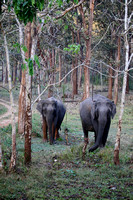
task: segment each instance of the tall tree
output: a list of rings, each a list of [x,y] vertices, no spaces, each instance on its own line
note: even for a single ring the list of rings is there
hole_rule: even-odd
[[[85,15],[84,14],[83,7],[84,6],[80,5],[80,11],[82,18],[83,25],[84,31],[84,33],[85,37],[84,35],[86,46],[86,56],[85,60],[84,75],[85,79],[84,84],[84,92],[83,99],[88,98],[86,97],[90,97],[89,96],[90,79],[90,71],[89,71],[91,55],[91,48],[92,32],[93,19],[94,11],[94,0],[90,0],[89,8],[90,8],[89,20],[89,25],[87,25],[88,23],[86,23]],[[88,27],[89,26],[89,29]]]
[[[118,38],[117,42],[118,46],[117,51],[116,66],[115,76],[114,87],[114,103],[117,104],[118,100],[118,72],[120,68],[120,50],[121,44],[120,46],[121,42],[120,44],[121,40],[119,35]]]
[[[16,166],[16,131],[15,116],[14,101],[12,87],[11,72],[10,60],[9,56],[9,52],[7,42],[6,34],[3,30],[4,41],[4,45],[6,54],[6,59],[7,67],[8,75],[9,91],[10,96],[11,110],[12,127],[12,152],[10,166],[10,170],[15,168]]]
[[[120,144],[120,140],[122,125],[122,119],[124,110],[125,102],[126,85],[127,83],[127,77],[129,65],[133,56],[133,52],[129,58],[129,47],[128,34],[131,21],[131,19],[133,14],[132,12],[128,18],[128,14],[129,16],[128,8],[130,5],[132,1],[125,0],[125,9],[124,26],[124,34],[125,50],[125,67],[123,81],[122,91],[121,100],[120,111],[118,124],[118,128],[117,132],[115,145],[114,152],[114,163],[117,165],[121,164],[120,163],[119,158]]]

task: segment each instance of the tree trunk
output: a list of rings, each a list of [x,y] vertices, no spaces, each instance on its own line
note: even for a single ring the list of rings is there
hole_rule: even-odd
[[[73,99],[75,94],[76,95],[78,93],[77,88],[77,69],[74,69],[75,68],[76,62],[75,63],[75,59],[76,58],[72,57],[72,70],[73,68],[74,70],[72,72],[72,78],[71,76],[72,80],[72,95]],[[74,45],[74,33],[72,30],[72,42]]]
[[[101,62],[99,68],[100,66],[100,77],[101,87],[101,91],[103,91],[103,84],[102,71],[102,64]]]
[[[82,66],[78,68],[78,87],[81,87],[82,75]],[[83,61],[83,48],[84,47],[80,46],[80,61],[81,65]],[[81,45],[80,38],[80,33],[81,32],[77,31],[77,43]]]
[[[52,59],[52,53],[50,49],[49,54],[49,63],[50,69],[49,80],[49,84],[52,84],[53,82],[53,72]],[[48,92],[48,98],[52,97],[53,95],[53,86],[50,86]]]
[[[85,21],[85,17],[83,11],[82,5],[80,6],[80,10],[82,18],[84,30],[85,35],[86,39],[85,38],[86,46],[86,57],[84,71],[85,80],[84,83],[84,90],[83,99],[88,98],[89,96],[90,79],[90,72],[88,67],[90,66],[91,52],[91,48],[92,32],[93,17],[94,9],[94,0],[90,0],[90,9],[89,24],[89,31],[87,25]]]
[[[20,78],[21,82],[19,95],[18,108],[18,132],[19,134],[23,134],[24,132],[25,115],[26,103],[25,94],[26,96],[26,70],[24,69],[22,70],[20,66]],[[19,35],[20,45],[23,45],[23,41],[24,39],[23,35],[22,24],[21,25],[19,21],[16,17],[17,24],[18,22],[19,30]],[[24,52],[21,47],[21,53],[23,64],[23,65],[25,64],[26,65],[25,57]],[[25,47],[27,41],[25,39]]]
[[[26,87],[25,89],[26,85],[25,86],[26,82],[26,74],[25,70],[22,70],[21,83],[19,96],[18,107],[19,105],[18,110],[18,132],[19,134],[23,134],[24,132],[24,125],[25,117],[25,113],[26,99],[25,101]]]
[[[125,35],[124,39],[125,45],[125,66],[123,82],[122,90],[121,103],[119,118],[118,127],[116,138],[114,153],[114,163],[117,165],[121,164],[120,163],[119,158],[120,144],[120,140],[122,125],[122,119],[124,110],[125,100],[126,89],[127,77],[128,70],[131,59],[129,59],[129,51],[128,34],[129,25],[128,16],[128,0],[125,0],[125,18],[124,22],[125,30]]]
[[[114,103],[117,104],[118,100],[118,72],[120,68],[120,54],[121,40],[119,36],[118,38],[118,46],[117,53],[116,68],[115,76],[114,87]]]
[[[31,75],[29,73],[29,68],[27,65],[26,74],[26,101],[25,118],[25,152],[24,156],[25,160],[25,164],[29,164],[31,161],[31,137],[32,125],[32,121],[31,104]],[[25,56],[27,59],[31,58],[31,47],[32,43],[31,38],[31,22],[28,22],[25,28],[25,38],[26,46],[28,51],[26,52]]]
[[[12,128],[12,152],[10,166],[10,170],[14,169],[16,166],[16,131],[15,116],[14,102],[12,88],[11,72],[10,62],[9,55],[9,51],[8,49],[6,36],[4,33],[4,42],[6,54],[6,60],[7,64],[8,76],[9,90],[10,98],[11,108],[11,112]]]
[[[59,83],[60,81],[59,85],[61,88],[61,84],[62,70],[62,62],[60,61],[62,61],[61,57],[62,59],[61,55],[60,50],[58,55],[59,57]]]
[[[111,99],[112,99],[112,86],[113,80],[112,79],[113,71],[111,67],[109,67],[109,72],[108,85],[108,98]]]
[[[39,70],[37,65],[35,65],[36,71],[37,85],[38,97],[41,93],[41,89],[40,82],[40,70]],[[41,100],[40,96],[39,98],[39,102]]]
[[[6,66],[4,66],[4,61],[3,63],[3,67],[2,65],[3,69],[3,87],[5,87],[6,77]]]
[[[0,171],[1,171],[3,167],[2,164],[2,151],[1,138],[0,141]]]

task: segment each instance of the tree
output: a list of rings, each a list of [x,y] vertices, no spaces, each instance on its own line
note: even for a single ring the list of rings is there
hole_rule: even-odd
[[[7,67],[8,75],[9,91],[10,96],[11,110],[12,127],[12,152],[10,166],[10,170],[14,169],[16,166],[16,131],[15,116],[14,101],[12,89],[13,89],[12,85],[11,74],[10,59],[9,56],[9,52],[7,42],[6,34],[4,30],[2,30],[4,39],[4,44],[6,55],[6,59]]]
[[[120,144],[120,140],[122,125],[122,119],[124,110],[125,102],[126,87],[127,81],[128,70],[131,60],[133,56],[133,52],[129,58],[129,47],[128,34],[130,27],[131,19],[133,15],[133,12],[131,13],[129,17],[127,16],[129,15],[128,8],[130,5],[132,1],[125,0],[125,10],[124,27],[124,34],[125,50],[125,67],[123,81],[122,91],[121,100],[120,111],[118,124],[118,128],[117,132],[115,145],[114,152],[114,163],[117,165],[121,164],[120,163],[119,158]]]
[[[89,23],[89,27],[88,29],[88,25],[87,25],[84,13],[82,5],[80,5],[80,11],[82,18],[83,25],[84,29],[85,40],[86,46],[86,56],[85,60],[84,75],[85,79],[84,84],[84,92],[83,99],[88,98],[86,97],[90,97],[89,96],[90,79],[90,74],[89,69],[88,67],[90,66],[91,52],[91,48],[92,32],[93,17],[94,11],[94,0],[90,0],[90,8]]]

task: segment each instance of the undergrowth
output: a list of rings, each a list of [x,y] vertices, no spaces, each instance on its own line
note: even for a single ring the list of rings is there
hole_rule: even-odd
[[[17,133],[17,165],[16,170],[12,173],[8,171],[11,157],[11,126],[0,129],[0,135],[3,153],[3,163],[4,169],[0,173],[0,200],[41,200],[62,200],[66,199],[83,200],[96,200],[98,199],[105,200],[109,199],[114,200],[122,199],[131,200],[133,195],[132,189],[133,185],[132,179],[133,175],[132,161],[132,145],[133,139],[132,134],[133,128],[130,123],[133,119],[132,113],[128,112],[133,108],[129,106],[125,112],[123,122],[125,122],[122,131],[121,139],[120,162],[120,166],[115,166],[113,161],[114,146],[117,128],[118,113],[112,123],[107,143],[105,148],[97,149],[94,153],[89,153],[87,147],[85,158],[82,157],[83,139],[83,133],[79,116],[77,110],[75,114],[70,112],[67,113],[67,119],[64,119],[60,133],[60,139],[56,141],[56,144],[52,145],[42,142],[42,135],[41,116],[36,112],[34,113],[32,118],[33,122],[32,151],[32,162],[30,166],[24,166],[24,136],[18,135]],[[90,143],[88,146],[92,145],[94,141],[94,133],[89,133]],[[67,126],[68,130],[68,146],[66,143],[64,130]]]

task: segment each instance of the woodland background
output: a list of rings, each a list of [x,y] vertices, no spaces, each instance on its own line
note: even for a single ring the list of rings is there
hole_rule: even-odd
[[[15,0],[17,1],[1,1],[0,28],[0,115],[2,116],[7,112],[6,108],[9,103],[10,114],[5,117],[0,118],[2,122],[10,118],[10,122],[0,127],[0,154],[1,176],[0,183],[1,187],[0,192],[0,199],[100,199],[131,199],[132,193],[132,144],[133,140],[132,133],[133,127],[132,123],[133,115],[133,67],[133,23],[132,0],[118,1],[97,1],[92,0],[88,1],[82,0],[64,1],[60,0],[34,1]],[[79,116],[79,102],[95,93],[101,93],[114,101],[117,106],[117,114],[111,126],[108,142],[105,148],[96,152],[91,154],[87,153],[85,160],[82,159],[83,133]],[[67,113],[62,126],[61,137],[57,144],[52,146],[42,143],[42,127],[40,115],[36,110],[36,102],[41,99],[44,99],[51,96],[55,96],[63,101],[67,108]],[[65,129],[68,128],[68,145],[66,141]],[[90,134],[90,142],[94,142],[93,134]]]

